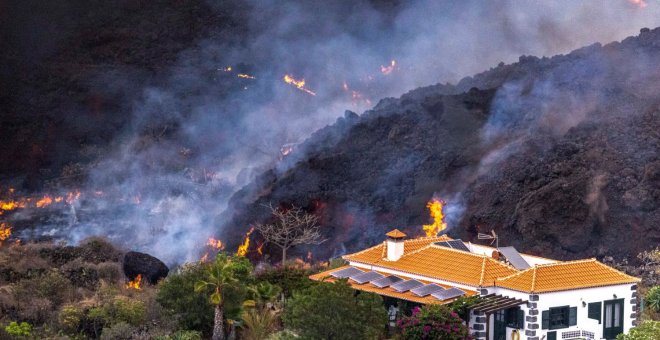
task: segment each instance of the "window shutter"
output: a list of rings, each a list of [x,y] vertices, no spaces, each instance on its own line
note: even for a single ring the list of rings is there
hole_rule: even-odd
[[[588,318],[598,320],[599,324],[601,323],[601,317],[602,303],[600,302],[597,302],[593,303],[589,303],[588,306]]]
[[[520,309],[518,309],[517,312],[517,323],[518,329],[524,329],[524,311]]]
[[[573,326],[577,325],[577,307],[570,307],[569,312],[569,326]]]
[[[549,327],[549,311],[543,311],[542,314],[542,329],[548,329]]]

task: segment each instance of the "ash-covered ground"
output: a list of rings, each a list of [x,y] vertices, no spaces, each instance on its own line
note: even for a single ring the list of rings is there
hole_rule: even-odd
[[[658,243],[658,112],[657,29],[607,46],[593,46],[552,58],[519,57],[523,55],[553,56],[599,41],[605,44],[660,24],[660,5],[643,6],[624,0],[606,6],[565,1],[536,4],[508,0],[445,2],[356,1],[346,2],[302,1],[67,1],[5,1],[0,7],[0,202],[18,201],[25,207],[1,211],[0,222],[13,227],[13,237],[24,240],[52,238],[73,243],[94,235],[106,236],[127,249],[147,251],[170,263],[199,258],[209,236],[221,237],[233,250],[251,225],[266,219],[263,203],[300,205],[319,215],[327,242],[312,249],[316,259],[339,254],[381,241],[385,230],[394,224],[417,236],[428,219],[425,203],[435,195],[446,200],[450,234],[472,240],[477,231],[497,230],[502,241],[526,251],[565,258],[598,255],[630,256]],[[461,79],[502,63],[488,72]],[[48,197],[55,201],[37,208]],[[80,192],[72,201],[65,197]]]

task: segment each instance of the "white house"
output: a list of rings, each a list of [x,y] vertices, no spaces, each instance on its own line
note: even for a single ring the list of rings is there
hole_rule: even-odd
[[[443,236],[407,239],[405,234],[395,229],[387,234],[386,242],[344,257],[349,265],[310,276],[314,280],[333,280],[345,277],[354,289],[376,293],[388,297],[424,304],[446,304],[462,296],[480,295],[483,299],[471,309],[469,324],[471,334],[477,339],[500,340],[509,339],[532,340],[615,339],[617,334],[626,332],[637,323],[637,284],[640,280],[592,259],[573,261],[560,261],[519,253],[512,247],[493,248],[469,243]]]

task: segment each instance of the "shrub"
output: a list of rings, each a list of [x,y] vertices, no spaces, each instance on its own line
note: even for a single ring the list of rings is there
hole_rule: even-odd
[[[660,286],[653,286],[647,293],[645,298],[646,304],[646,306],[653,311],[658,312],[660,312]]]
[[[266,281],[274,285],[281,287],[283,295],[287,298],[291,297],[294,291],[299,291],[310,287],[316,284],[316,282],[309,279],[308,276],[312,274],[311,269],[293,266],[287,266],[285,267],[273,267],[267,268],[256,274],[256,279],[259,281]]]
[[[202,336],[201,332],[195,331],[185,330],[182,330],[175,332],[171,337],[172,340],[201,340]]]
[[[283,318],[286,327],[298,333],[302,338],[321,339],[372,339],[379,338],[383,333],[387,320],[387,313],[384,307],[382,298],[378,295],[372,293],[358,292],[352,289],[344,279],[333,283],[321,283],[299,292],[294,293],[292,298],[287,305]]]
[[[14,321],[12,321],[5,327],[5,331],[10,335],[16,337],[28,337],[31,335],[32,329],[32,325],[26,322],[21,322],[20,324]]]
[[[631,329],[628,334],[620,334],[617,336],[617,340],[653,340],[657,339],[660,335],[660,321],[647,320],[643,322],[639,325]]]
[[[100,337],[101,340],[130,340],[133,336],[134,331],[135,331],[134,327],[129,324],[125,322],[120,322],[105,328],[104,327]]]
[[[111,324],[126,323],[135,326],[142,324],[146,318],[146,309],[144,303],[138,300],[132,300],[125,296],[116,296],[112,302],[103,304],[103,305],[90,309],[89,314],[90,318],[103,320],[104,324]]]
[[[58,319],[61,329],[68,334],[74,334],[78,332],[81,322],[85,315],[84,314],[83,310],[74,305],[64,305],[61,310],[59,314]]]
[[[267,308],[252,308],[245,312],[242,318],[243,322],[242,325],[241,339],[250,340],[258,340],[265,339],[274,332],[278,324],[278,315],[273,311]]]
[[[119,282],[122,278],[122,271],[118,262],[100,262],[97,266],[98,275],[100,279],[104,280],[109,283],[114,283]]]
[[[470,339],[468,327],[463,324],[463,321],[459,315],[448,307],[443,305],[426,305],[421,308],[417,307],[413,310],[413,314],[398,321],[397,324],[400,328],[405,339],[436,339],[457,340]]]

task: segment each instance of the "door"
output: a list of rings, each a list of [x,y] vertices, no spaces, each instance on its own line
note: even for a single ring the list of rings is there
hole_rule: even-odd
[[[607,339],[616,339],[617,334],[623,333],[624,299],[619,299],[613,300],[604,301],[603,305],[603,337]]]
[[[494,335],[493,340],[506,340],[506,328],[505,311],[503,310],[499,310],[494,313]]]

